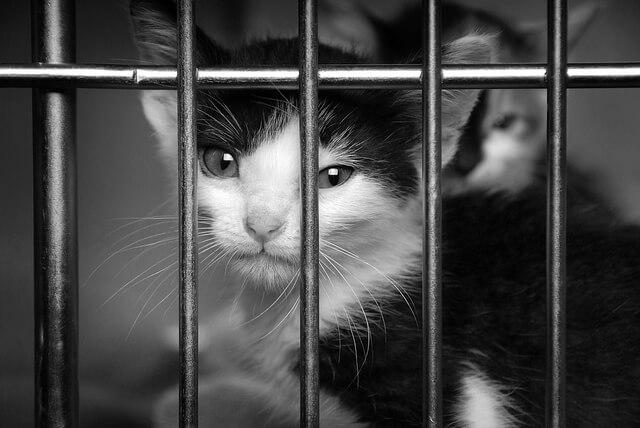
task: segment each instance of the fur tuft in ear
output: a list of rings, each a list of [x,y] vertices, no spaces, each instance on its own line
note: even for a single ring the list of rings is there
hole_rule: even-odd
[[[170,0],[131,0],[130,9],[134,36],[141,60],[156,65],[174,65],[177,61],[177,45],[178,41],[177,22],[177,7],[175,2]],[[217,65],[228,61],[228,53],[218,46],[197,27],[196,32],[196,62],[200,65]]]
[[[168,0],[132,0],[130,4],[130,11],[133,27],[134,37],[141,59],[145,62],[156,65],[166,65],[175,64],[177,60],[177,29],[176,4]]]

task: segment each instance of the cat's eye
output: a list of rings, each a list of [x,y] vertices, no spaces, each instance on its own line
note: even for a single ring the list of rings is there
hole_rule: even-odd
[[[351,176],[353,172],[353,168],[346,166],[331,166],[320,171],[318,178],[318,188],[329,188],[338,186],[342,184],[348,180]]]
[[[217,148],[206,148],[203,153],[202,158],[205,168],[214,176],[225,178],[238,177],[238,165],[233,155],[223,149]]]
[[[518,118],[518,116],[514,114],[506,114],[499,117],[495,120],[493,124],[493,128],[496,129],[505,130],[509,128],[515,123]]]

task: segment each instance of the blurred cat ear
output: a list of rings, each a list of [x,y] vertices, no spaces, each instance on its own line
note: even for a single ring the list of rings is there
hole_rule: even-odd
[[[567,44],[569,49],[573,49],[595,20],[601,11],[605,8],[605,4],[597,2],[586,2],[572,8],[568,12],[567,35]],[[516,31],[523,35],[529,44],[539,52],[547,53],[547,23],[546,20],[519,24]]]
[[[168,0],[132,0],[130,4],[130,11],[133,27],[134,36],[141,60],[147,65],[175,65],[177,61],[177,45],[178,41],[177,24],[177,7],[174,1]],[[177,155],[176,143],[177,137],[177,95],[175,90],[150,90],[142,92],[141,97],[144,112],[160,143],[160,152],[169,159],[175,159]],[[229,53],[218,46],[198,28],[196,32],[196,63],[200,65],[215,65],[228,62]]]
[[[177,46],[178,42],[177,21],[177,7],[174,1],[168,0],[131,0],[130,11],[135,42],[142,60],[154,65],[172,65],[177,63]],[[229,54],[215,43],[203,32],[196,27],[196,60],[197,64],[217,65],[228,61]]]
[[[469,119],[470,115],[478,100],[481,90],[442,90],[442,159],[443,165],[448,164],[453,158],[457,150],[457,145],[463,130]],[[442,57],[442,64],[485,64],[493,62],[495,56],[494,52],[495,40],[493,36],[470,35],[456,40],[444,46],[444,51]]]
[[[442,162],[443,166],[447,165],[453,158],[457,150],[458,141],[473,109],[477,102],[480,94],[480,90],[468,90],[442,90],[442,97],[441,134]],[[496,38],[491,35],[468,35],[443,46],[442,65],[479,64],[492,63],[495,58],[495,50]],[[422,91],[412,91],[410,95],[412,107],[410,109],[415,123],[421,123],[422,111]]]

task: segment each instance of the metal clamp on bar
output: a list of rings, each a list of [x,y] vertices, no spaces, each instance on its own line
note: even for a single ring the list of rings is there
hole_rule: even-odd
[[[37,427],[77,427],[79,419],[78,390],[78,273],[76,175],[76,89],[56,89],[42,88],[33,91],[34,196],[35,276],[35,404]],[[37,0],[32,2],[33,61],[44,63],[67,63],[75,61],[75,5],[73,0]]]
[[[319,271],[319,230],[318,207],[318,146],[319,142],[318,125],[318,48],[317,25],[317,0],[299,0],[300,88],[300,133],[301,155],[301,276],[300,351],[301,368],[300,397],[301,427],[312,428],[319,426]]]
[[[441,45],[440,24],[441,4],[440,0],[425,0],[423,4],[424,21],[423,32],[423,78],[422,82],[423,98],[423,148],[422,167],[425,181],[423,199],[424,224],[422,289],[423,367],[423,427],[442,428],[442,422],[442,308],[442,286],[441,229],[442,221],[441,168],[442,159],[441,148]]]
[[[196,428],[198,424],[198,306],[197,295],[198,261],[197,238],[198,228],[197,189],[197,173],[198,169],[197,148],[196,107],[196,84],[197,80],[194,50],[195,42],[194,0],[179,0],[178,5],[178,123],[179,197],[179,348],[180,352],[179,403],[179,428]]]
[[[549,0],[548,5],[548,126],[548,199],[547,224],[547,368],[546,391],[546,426],[552,428],[564,428],[566,423],[565,408],[565,387],[566,359],[565,355],[566,335],[566,162],[567,74],[567,0]]]

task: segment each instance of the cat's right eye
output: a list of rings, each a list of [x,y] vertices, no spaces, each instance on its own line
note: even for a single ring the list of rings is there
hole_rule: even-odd
[[[223,149],[217,148],[206,148],[202,155],[202,160],[205,167],[211,174],[218,177],[227,178],[238,177],[238,165],[233,155]]]

